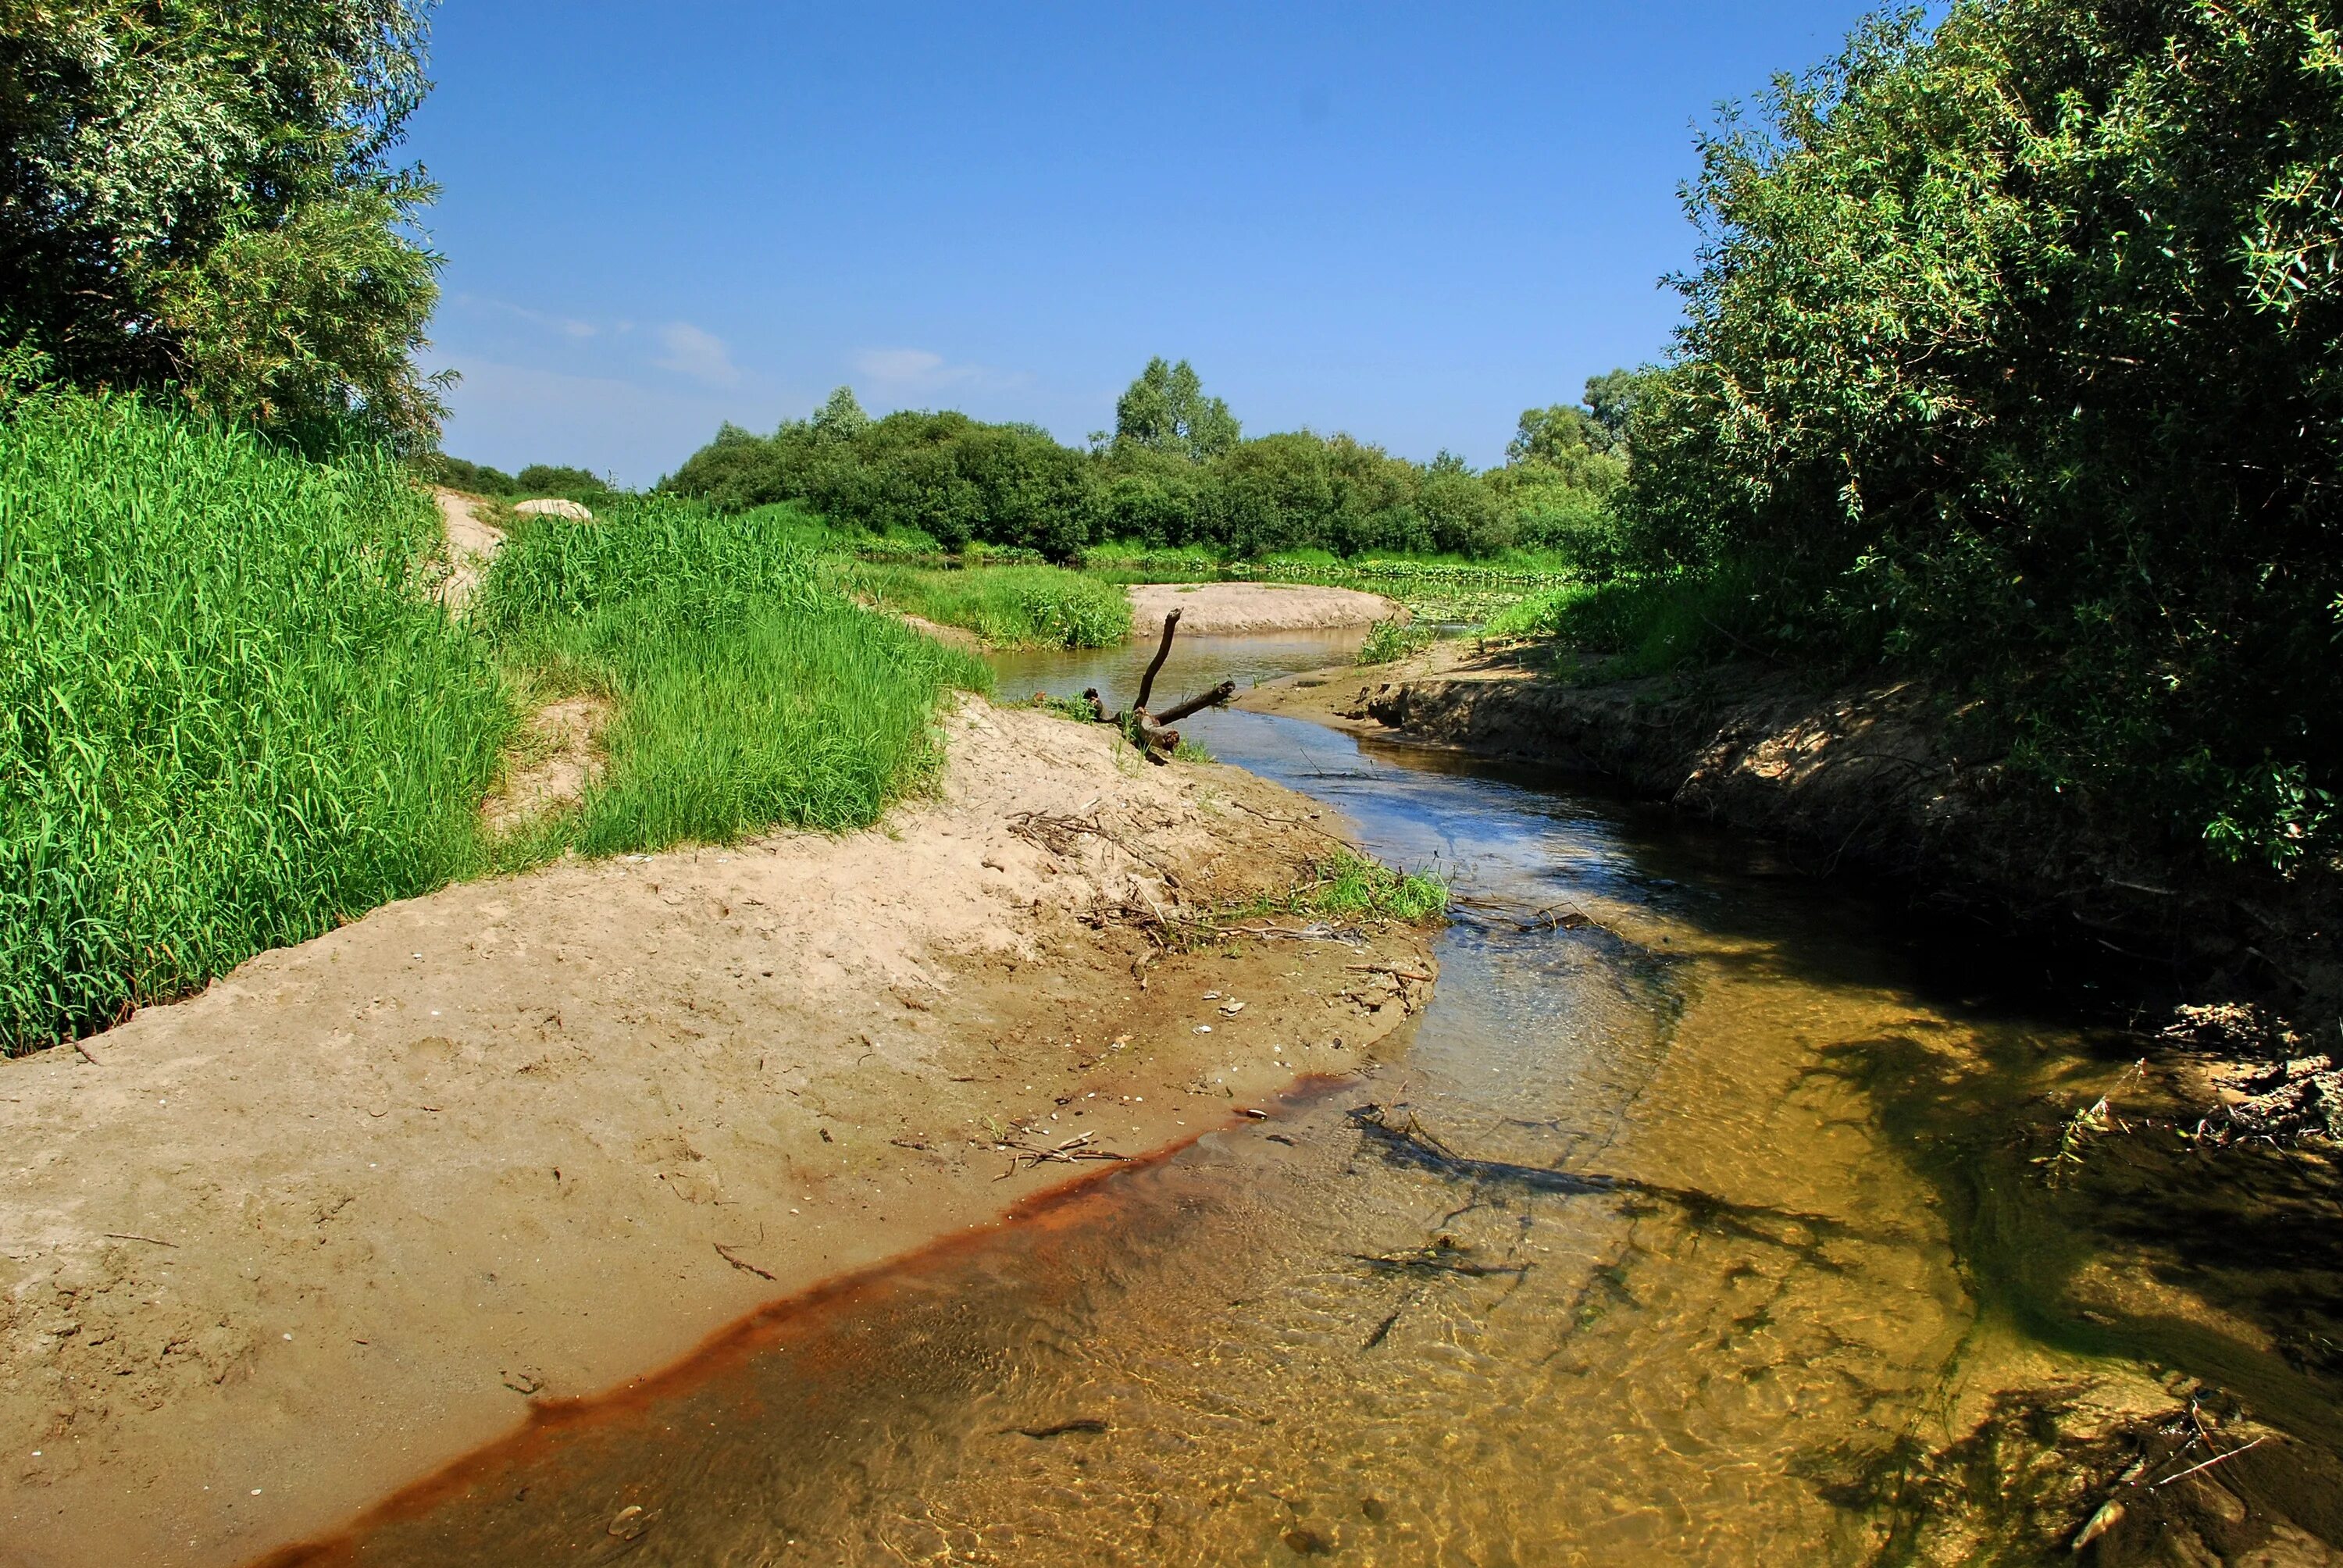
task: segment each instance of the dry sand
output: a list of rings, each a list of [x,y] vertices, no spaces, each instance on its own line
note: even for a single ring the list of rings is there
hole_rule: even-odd
[[[1236,634],[1363,626],[1385,619],[1407,620],[1410,613],[1395,601],[1376,594],[1328,587],[1236,582],[1194,584],[1148,584],[1131,587],[1134,637],[1157,637],[1170,610],[1182,610],[1181,630],[1190,635]]]
[[[1197,1134],[1305,1073],[1351,1071],[1421,1003],[1426,986],[1364,965],[1430,974],[1420,932],[1383,930],[1367,953],[1333,943],[1265,940],[1141,966],[1153,946],[1119,910],[1212,903],[1292,879],[1328,844],[1312,803],[1232,769],[1142,766],[1111,731],[966,700],[948,719],[950,762],[942,798],[900,808],[880,829],[558,867],[390,906],[310,944],[258,957],[194,1000],[149,1011],[86,1044],[0,1064],[0,1141],[15,1161],[0,1196],[0,1560],[12,1564],[229,1563],[330,1528],[372,1500],[518,1425],[532,1401],[590,1394],[652,1371],[759,1304],[976,1223],[1097,1166],[1047,1165],[1004,1181],[1003,1136],[1051,1143],[1091,1131],[1101,1147],[1137,1154]],[[1021,837],[1035,810],[1096,823]]]
[[[503,543],[504,533],[478,516],[478,501],[451,489],[435,487],[432,492],[440,510],[447,537],[450,575],[440,588],[440,601],[451,610],[460,610],[468,601],[487,567]]]

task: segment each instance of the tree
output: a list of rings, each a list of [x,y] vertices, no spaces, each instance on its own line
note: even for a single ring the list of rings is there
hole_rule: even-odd
[[[1152,359],[1117,402],[1116,444],[1151,451],[1174,454],[1196,462],[1209,461],[1231,450],[1241,437],[1240,427],[1222,399],[1203,396],[1199,376],[1186,360],[1170,366],[1160,356]]]
[[[325,441],[350,429],[417,448],[436,436],[446,380],[421,377],[412,360],[436,300],[438,258],[407,230],[434,187],[389,158],[423,93],[424,0],[0,0],[0,341],[42,351],[63,378],[88,386],[172,387],[199,409]]]
[[[1649,370],[1628,370],[1623,367],[1587,379],[1583,398],[1586,410],[1609,437],[1608,449],[1624,446],[1632,419],[1640,402]]]
[[[1547,407],[1524,410],[1520,417],[1515,436],[1508,445],[1507,455],[1510,461],[1564,465],[1582,454],[1607,452],[1614,443],[1613,434],[1594,414],[1576,405],[1557,404]]]
[[[817,438],[829,441],[851,440],[870,428],[871,420],[860,405],[850,387],[841,385],[832,392],[822,407],[811,417],[811,429]]]
[[[2336,658],[2343,579],[2343,44],[2326,0],[1957,0],[1931,32],[1917,14],[1866,25],[1825,69],[1780,83],[1756,116],[1732,116],[1707,138],[1688,198],[1704,236],[1674,363],[1639,394],[1630,519],[1644,562],[1698,569],[1732,562],[1781,645],[1839,660],[1900,658],[1979,696],[2027,770],[2129,830],[2175,832],[2285,870],[2333,866],[2343,831],[2330,798],[2343,784],[2343,661]]]

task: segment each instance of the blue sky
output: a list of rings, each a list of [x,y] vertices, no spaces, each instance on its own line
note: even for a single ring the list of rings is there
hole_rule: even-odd
[[[428,226],[447,262],[429,363],[462,371],[445,449],[510,469],[532,461],[575,463],[641,485],[673,468],[726,419],[764,430],[850,383],[870,409],[947,407],[1043,425],[1071,443],[1111,422],[1113,398],[1152,353],[1190,359],[1253,434],[1300,427],[1346,431],[1419,459],[1447,447],[1480,466],[1496,461],[1523,407],[1576,397],[1587,375],[1660,356],[1677,312],[1657,278],[1689,261],[1694,240],[1676,192],[1693,168],[1692,128],[1784,71],[1821,60],[1869,6],[1830,0],[1675,5],[827,5],[448,0],[435,20],[432,95],[413,124],[409,149],[445,187]]]

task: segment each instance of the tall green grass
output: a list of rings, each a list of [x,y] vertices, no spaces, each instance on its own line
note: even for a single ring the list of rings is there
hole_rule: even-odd
[[[857,569],[852,580],[883,606],[973,631],[996,647],[1084,648],[1114,646],[1131,637],[1131,616],[1128,597],[1121,587],[1078,572],[1050,566],[981,567],[943,571],[866,563]]]
[[[387,461],[360,457],[325,467],[131,401],[36,397],[0,424],[0,1047],[13,1052],[90,1031],[132,1007],[185,993],[262,950],[317,935],[343,917],[440,885],[475,863],[478,806],[513,720],[487,647],[431,603],[421,577],[440,539],[435,508]]]
[[[613,695],[619,715],[604,739],[608,764],[577,811],[554,835],[532,834],[538,852],[559,841],[588,853],[651,849],[683,841],[727,842],[779,823],[838,829],[870,823],[894,799],[930,779],[942,759],[934,720],[940,698],[951,688],[989,689],[990,671],[980,660],[941,648],[889,617],[860,610],[832,587],[802,518],[776,508],[727,518],[694,503],[652,495],[613,502],[594,523],[538,522],[508,546],[483,583],[478,612],[518,665],[554,666]]]

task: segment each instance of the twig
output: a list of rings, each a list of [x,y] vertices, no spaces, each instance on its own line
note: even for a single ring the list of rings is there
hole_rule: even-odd
[[[1432,975],[1396,968],[1389,965],[1376,964],[1350,964],[1345,966],[1346,970],[1383,973],[1401,979],[1418,981],[1428,981],[1433,979]]]
[[[2157,1489],[2212,1467],[2259,1445],[2268,1440],[2266,1434],[2256,1438],[2238,1448],[2219,1455],[2152,1484],[2151,1489]]]
[[[749,1272],[769,1282],[775,1282],[777,1278],[774,1274],[738,1256],[732,1249],[722,1243],[712,1243],[719,1255],[735,1269]]]
[[[82,1058],[91,1064],[103,1067],[106,1064],[89,1050],[85,1042],[76,1039],[73,1043],[75,1050]]]
[[[136,1233],[106,1232],[102,1234],[106,1238],[141,1241],[164,1247],[176,1249],[176,1243]]]
[[[1021,1169],[1032,1169],[1044,1162],[1071,1163],[1082,1161],[1121,1161],[1128,1158],[1117,1152],[1086,1147],[1098,1136],[1092,1131],[1082,1133],[1052,1147],[1037,1147],[1021,1140],[1004,1141],[1002,1146],[1012,1154],[1011,1168],[1000,1180],[1014,1174]]]

